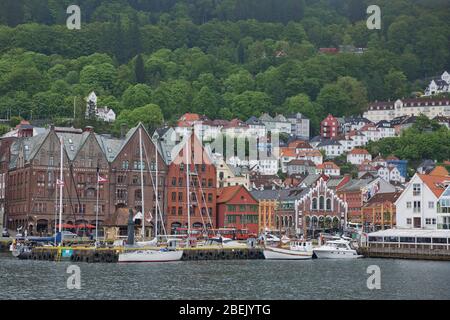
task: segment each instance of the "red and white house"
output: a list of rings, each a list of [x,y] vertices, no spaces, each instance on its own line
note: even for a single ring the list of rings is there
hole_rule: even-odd
[[[355,148],[347,154],[347,162],[348,162],[354,165],[361,165],[365,160],[372,161],[372,157],[368,151],[364,149],[356,148]]]

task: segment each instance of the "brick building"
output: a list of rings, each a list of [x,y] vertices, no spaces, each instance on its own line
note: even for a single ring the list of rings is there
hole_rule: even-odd
[[[318,233],[323,232],[336,231],[342,228],[346,224],[347,214],[347,204],[345,201],[338,197],[334,190],[329,188],[325,180],[321,177],[316,183],[316,184],[306,189],[299,195],[298,199],[295,203],[296,209],[298,213],[298,229],[303,231],[303,236],[311,236],[315,237]]]
[[[189,159],[190,218],[191,227],[201,229],[205,227],[213,227],[217,225],[216,209],[217,181],[216,169],[214,165],[211,157],[203,146],[201,142],[195,134],[191,134],[185,141],[176,146],[173,152],[173,162],[168,166],[167,183],[167,203],[166,222],[167,230],[173,230],[180,227],[187,227],[188,217],[187,192],[186,151]]]
[[[99,207],[99,226],[119,208],[131,208],[135,211],[141,211],[141,200],[138,132],[142,128],[144,151],[144,191],[146,203],[146,212],[155,207],[155,194],[149,168],[154,172],[155,154],[155,147],[144,127],[139,125],[128,132],[124,139],[116,139],[109,136],[95,134],[92,128],[87,128],[83,131],[78,129],[53,127],[36,136],[20,138],[14,141],[10,147],[11,156],[9,160],[6,204],[7,226],[11,229],[22,227],[32,232],[51,234],[55,226],[55,218],[58,211],[57,202],[56,179],[59,179],[61,140],[63,144],[63,179],[65,183],[63,191],[63,223],[73,225],[96,223],[97,184],[97,173],[108,180],[108,183],[100,184],[98,189]],[[167,173],[164,161],[160,158],[160,174],[159,185],[164,186],[164,177]],[[163,192],[159,196],[164,204]]]

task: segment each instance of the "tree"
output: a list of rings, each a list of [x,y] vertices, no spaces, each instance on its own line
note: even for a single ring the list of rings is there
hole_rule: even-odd
[[[241,119],[247,119],[253,115],[258,116],[264,112],[271,109],[271,104],[270,97],[266,93],[255,91],[246,91],[241,94],[234,97],[232,103],[231,107],[231,111],[233,115]]]
[[[407,79],[402,71],[395,70],[391,69],[384,79],[385,88],[388,98],[393,99],[404,98],[407,93]]]
[[[193,100],[193,107],[195,112],[206,115],[211,118],[215,118],[219,109],[219,100],[217,95],[207,86],[203,86]]]
[[[145,83],[145,78],[146,80],[145,73],[145,67],[143,59],[141,54],[140,54],[136,57],[134,69],[135,79],[137,83]]]
[[[131,111],[127,110],[121,113],[114,124],[116,132],[120,132],[121,125],[126,123],[129,128],[136,126],[138,123],[142,122],[149,131],[149,132],[153,132],[158,126],[162,125],[163,121],[163,117],[161,109],[158,105],[153,104],[149,104],[142,107],[137,108]]]
[[[142,107],[148,104],[152,101],[152,91],[150,87],[144,84],[138,84],[134,86],[131,86],[126,90],[122,96],[122,103],[125,108],[129,109],[133,109],[138,107]]]

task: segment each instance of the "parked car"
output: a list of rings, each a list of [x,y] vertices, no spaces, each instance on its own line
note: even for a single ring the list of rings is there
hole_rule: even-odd
[[[78,235],[72,232],[68,231],[62,231],[63,240],[64,239],[77,239],[78,237]]]

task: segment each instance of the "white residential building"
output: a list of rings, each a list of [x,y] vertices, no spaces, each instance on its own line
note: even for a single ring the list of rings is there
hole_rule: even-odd
[[[379,167],[377,173],[378,171],[378,176],[389,182],[394,182],[403,183],[405,182],[405,178],[400,174],[400,172],[396,166],[392,165],[385,166],[387,167],[381,166]]]
[[[425,96],[430,96],[443,93],[449,93],[450,91],[450,74],[446,71],[439,77],[431,80],[431,81],[429,85],[426,89],[424,95]]]
[[[316,174],[324,174],[330,176],[340,176],[340,167],[338,166],[333,162],[325,162],[322,164],[316,165]]]
[[[327,157],[332,158],[338,157],[344,153],[344,147],[338,141],[331,139],[326,139],[328,140],[324,140],[317,145],[317,149],[322,150],[324,151]]]
[[[396,219],[398,228],[415,229],[437,229],[437,220],[438,222],[437,208],[438,200],[443,193],[446,187],[450,182],[450,176],[438,176],[432,175],[416,174],[411,180],[406,188],[395,203],[397,216]]]
[[[269,114],[265,113],[259,119],[265,126],[267,131],[274,132],[285,133],[291,135],[292,131],[292,127],[291,122],[290,122],[282,115],[277,115],[276,117],[272,118]]]
[[[374,122],[378,122],[384,120],[390,121],[396,118],[404,116],[416,116],[423,114],[431,119],[437,116],[450,116],[450,98],[420,98],[418,99],[408,99],[384,102],[376,102],[369,105],[368,110],[364,113],[364,117]]]
[[[360,165],[365,161],[371,161],[372,157],[367,150],[355,148],[356,149],[351,150],[347,155],[347,162],[348,162],[354,165]]]

